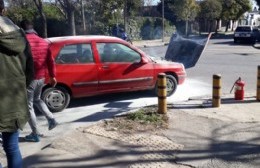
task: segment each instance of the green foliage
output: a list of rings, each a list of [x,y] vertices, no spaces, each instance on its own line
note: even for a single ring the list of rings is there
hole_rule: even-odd
[[[248,11],[252,8],[250,0],[222,0],[222,9],[221,18],[227,20],[236,20],[240,18],[244,13]]]
[[[139,26],[140,24],[140,38],[144,40],[158,39],[162,38],[162,18],[149,17],[146,17],[142,18],[138,18],[141,19],[138,24]],[[174,32],[176,31],[175,27],[171,25],[170,24],[168,21],[165,21],[165,27],[164,34],[169,36]]]
[[[30,7],[26,8],[14,7],[13,8],[9,8],[6,13],[6,14],[14,23],[19,24],[19,23],[21,20],[26,18],[32,20],[37,16],[37,11],[36,9],[31,7],[29,8]]]
[[[250,0],[236,0],[237,6],[237,12],[235,18],[238,19],[246,12],[252,10],[252,6]]]
[[[162,18],[145,18],[140,15],[139,7],[144,4],[142,0],[120,0],[116,1],[112,0],[100,1],[84,1],[84,9],[86,25],[86,30],[83,31],[83,24],[80,6],[82,4],[75,0],[76,1],[68,1],[68,3],[72,3],[75,10],[75,23],[78,34],[110,34],[113,27],[118,24],[123,28],[125,27],[131,38],[138,39],[154,39],[161,38],[162,34]],[[247,11],[251,9],[251,5],[250,0],[204,0],[199,2],[195,0],[164,0],[165,33],[169,35],[175,31],[175,25],[179,32],[187,32],[188,28],[188,24],[192,23],[199,12],[198,18],[207,20],[208,21],[212,21],[216,19],[229,20],[237,20]],[[68,14],[64,15],[66,9],[61,10],[62,9],[59,3],[54,4],[54,1],[43,1],[43,10],[48,22],[48,32],[49,36],[62,35],[67,35],[69,28],[70,19],[68,19]],[[42,26],[39,20],[40,16],[34,3],[33,0],[8,0],[7,16],[11,18],[17,25],[22,19],[27,18],[35,21],[36,25],[36,29],[40,30]],[[162,10],[162,5],[160,2],[157,9],[161,12]],[[65,0],[61,1],[65,3]]]
[[[138,121],[146,123],[156,123],[160,122],[159,123],[163,122],[163,116],[157,113],[153,112],[149,112],[149,110],[145,109],[141,109],[136,112],[132,113],[130,113],[127,117],[127,118],[134,121]]]
[[[43,7],[44,12],[47,18],[55,19],[60,20],[64,20],[64,16],[61,12],[56,6],[49,4],[45,4]]]
[[[198,4],[197,4],[195,0],[175,0],[174,5],[171,6],[171,7],[175,12],[176,15],[179,20],[190,21],[194,20],[198,13],[200,9]]]
[[[164,18],[168,20],[173,24],[176,26],[178,33],[179,33],[183,34],[188,32],[188,22],[194,21],[200,9],[199,5],[197,4],[196,0],[164,0]],[[158,8],[157,6],[158,11],[162,12],[162,3],[159,3]]]
[[[220,0],[207,0],[200,3],[200,5],[201,11],[200,9],[199,18],[200,18],[208,20],[214,20],[218,18],[220,18],[221,10],[222,12],[222,5]]]

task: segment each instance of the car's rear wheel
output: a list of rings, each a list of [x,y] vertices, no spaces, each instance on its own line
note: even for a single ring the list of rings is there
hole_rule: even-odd
[[[166,83],[167,97],[173,95],[175,92],[177,88],[177,81],[175,77],[171,75],[166,75]],[[155,90],[156,95],[158,95],[158,92],[157,85],[156,83]]]
[[[45,102],[50,111],[55,112],[59,112],[63,110],[69,105],[70,99],[70,95],[66,89],[62,87],[50,87],[52,88],[48,88],[43,91],[42,96],[43,101]]]

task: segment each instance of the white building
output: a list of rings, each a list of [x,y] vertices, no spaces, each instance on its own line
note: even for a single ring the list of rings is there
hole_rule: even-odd
[[[249,12],[245,13],[244,18],[245,19],[240,21],[242,21],[241,24],[244,25],[259,26],[260,26],[260,15],[256,7],[252,12]]]
[[[241,19],[239,23],[241,25],[247,25],[256,26],[260,26],[260,15],[258,9],[258,7],[254,7],[254,10],[251,12],[246,12],[244,15],[244,19]]]

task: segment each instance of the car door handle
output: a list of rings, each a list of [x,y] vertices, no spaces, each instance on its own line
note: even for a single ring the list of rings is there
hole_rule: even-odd
[[[109,66],[108,65],[104,65],[103,64],[102,69],[109,69]]]

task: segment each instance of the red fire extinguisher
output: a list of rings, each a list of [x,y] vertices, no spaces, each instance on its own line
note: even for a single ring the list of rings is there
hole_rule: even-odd
[[[241,80],[240,76],[235,82],[230,92],[232,92],[233,88],[234,88],[235,92],[234,93],[235,100],[244,100],[244,90],[245,82]]]

